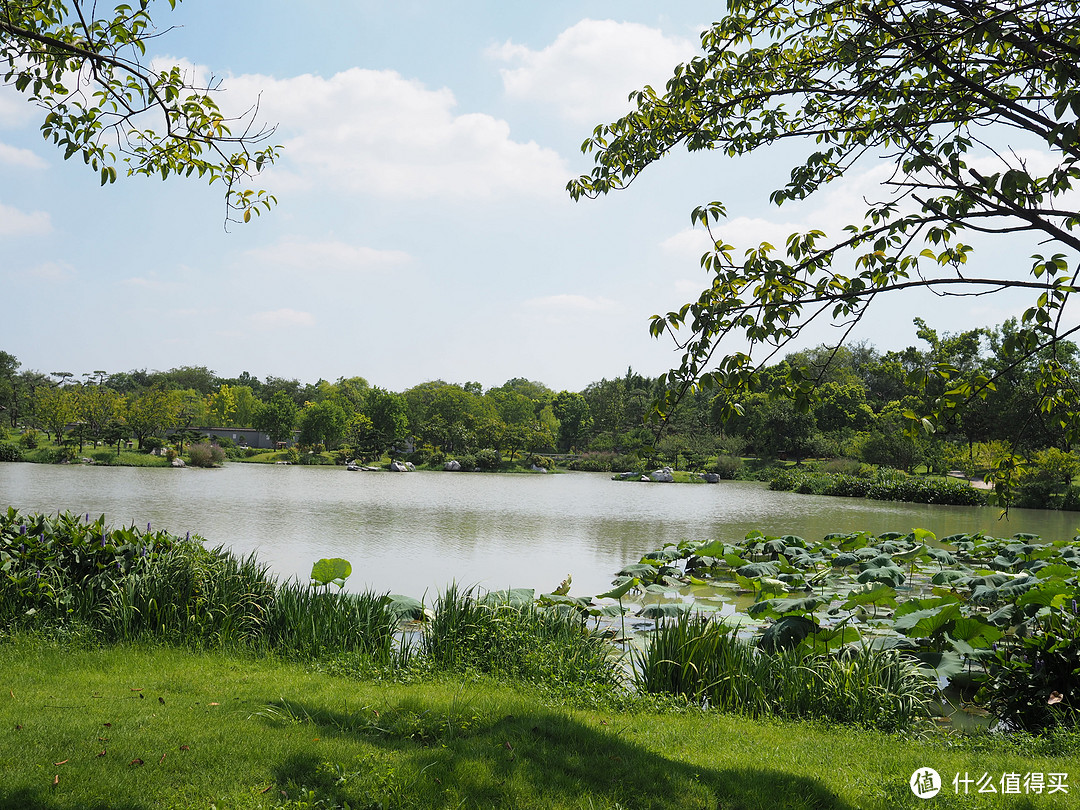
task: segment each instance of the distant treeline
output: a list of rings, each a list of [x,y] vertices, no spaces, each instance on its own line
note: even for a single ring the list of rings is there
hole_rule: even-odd
[[[80,440],[116,441],[125,435],[139,442],[174,431],[207,426],[257,428],[277,440],[290,439],[297,429],[303,446],[371,459],[408,452],[414,461],[435,463],[448,456],[472,456],[482,462],[558,452],[580,455],[577,466],[588,469],[628,469],[657,462],[695,471],[718,467],[731,474],[741,456],[768,458],[842,458],[909,471],[922,466],[933,471],[986,469],[1005,450],[1022,453],[1054,468],[1057,481],[1072,479],[1074,461],[1055,412],[1044,410],[1034,379],[1041,357],[1019,360],[1008,351],[1014,320],[993,328],[941,334],[916,318],[917,336],[923,345],[882,353],[865,343],[833,349],[824,346],[793,354],[758,373],[755,392],[740,401],[741,416],[720,421],[722,399],[713,393],[695,392],[683,398],[658,435],[653,403],[664,391],[661,381],[632,371],[592,383],[580,392],[554,391],[542,383],[518,377],[485,391],[479,383],[424,382],[398,393],[373,386],[360,376],[308,383],[273,376],[224,378],[205,367],[188,366],[162,371],[93,372],[81,374],[24,370],[15,356],[0,351],[0,410],[9,428],[35,428],[59,441],[75,430]],[[939,371],[946,369],[970,384],[950,423],[932,434],[910,437],[907,426],[946,392]],[[1073,342],[1056,346],[1056,360],[1076,371],[1078,353]],[[796,391],[781,384],[785,367],[802,369],[803,382]]]

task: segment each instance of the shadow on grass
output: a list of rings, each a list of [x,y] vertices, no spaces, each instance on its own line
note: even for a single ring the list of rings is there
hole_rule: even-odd
[[[277,705],[293,721],[314,723],[323,738],[335,735],[361,742],[369,753],[353,763],[323,763],[310,756],[296,756],[281,764],[276,774],[279,787],[306,787],[325,800],[355,806],[436,807],[443,806],[583,807],[684,808],[827,810],[847,810],[852,807],[819,780],[763,767],[709,768],[667,758],[623,738],[611,726],[590,727],[577,719],[553,712],[537,712],[494,719],[407,699],[376,717],[369,713],[342,714],[295,703]]]
[[[37,790],[19,789],[10,793],[0,784],[0,810],[54,810],[54,808],[72,808],[72,803],[69,799],[54,796],[48,788]],[[108,804],[100,803],[79,806],[79,810],[150,810],[146,806],[127,803]]]

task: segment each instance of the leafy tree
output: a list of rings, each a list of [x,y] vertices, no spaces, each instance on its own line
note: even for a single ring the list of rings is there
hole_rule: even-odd
[[[408,405],[404,396],[376,387],[368,389],[364,398],[364,411],[370,423],[370,433],[367,440],[367,446],[377,459],[398,443],[403,442],[408,438],[409,423],[408,414]]]
[[[180,401],[174,392],[165,389],[162,385],[158,384],[141,395],[128,400],[124,420],[137,440],[139,448],[142,449],[144,440],[148,437],[159,435],[175,423]]]
[[[588,402],[581,394],[561,390],[555,397],[552,404],[553,415],[559,420],[558,435],[558,444],[561,451],[566,452],[583,442],[593,423]]]
[[[259,408],[255,414],[254,426],[257,430],[267,433],[270,437],[271,441],[276,443],[290,440],[297,423],[299,408],[288,392],[284,390],[279,390],[272,395],[270,401]]]
[[[344,437],[347,421],[344,411],[336,402],[325,400],[321,402],[309,403],[301,410],[299,417],[300,443],[309,446],[322,444],[328,449],[335,449]]]
[[[54,436],[55,441],[59,442],[64,430],[75,414],[75,402],[72,393],[68,390],[60,387],[48,386],[41,386],[36,391],[34,397],[34,417],[40,427]]]
[[[124,398],[115,391],[100,385],[82,385],[75,389],[76,413],[87,429],[87,436],[94,439],[104,438],[107,426],[120,420],[124,409]]]
[[[677,68],[662,94],[647,86],[633,96],[637,108],[614,123],[598,127],[582,148],[595,156],[594,170],[567,185],[573,199],[596,196],[628,186],[641,172],[679,146],[738,158],[784,141],[807,148],[792,165],[788,181],[769,194],[773,204],[805,199],[875,160],[891,161],[891,170],[860,219],[833,235],[816,229],[790,235],[781,249],[764,242],[737,259],[719,224],[728,212],[719,200],[694,209],[691,220],[709,231],[714,246],[701,260],[712,281],[697,300],[652,321],[653,335],[671,334],[682,352],[681,365],[670,373],[667,409],[695,386],[741,392],[751,388],[755,370],[778,348],[790,344],[818,316],[842,321],[842,341],[873,305],[914,287],[944,295],[999,294],[1030,299],[1008,348],[1023,356],[1049,355],[1038,367],[1040,409],[1064,406],[1069,438],[1080,439],[1080,412],[1075,383],[1055,352],[1077,328],[1065,313],[1076,286],[1079,214],[1069,193],[1080,174],[1080,8],[1073,2],[1012,3],[999,0],[797,0],[781,3],[728,0],[728,12],[701,35],[702,54]],[[972,267],[972,247],[961,240],[967,231],[984,234],[1027,233],[1045,246],[1024,276]],[[958,376],[947,362],[932,369],[946,384],[931,410],[935,422],[949,410],[990,390],[994,378]],[[785,373],[785,390],[799,405],[808,406],[816,379],[795,366]],[[1025,147],[1041,149],[1040,160],[1025,159]],[[908,426],[920,424],[917,413],[907,413]]]
[[[102,185],[116,180],[116,156],[121,155],[128,175],[195,175],[224,186],[227,221],[244,221],[273,205],[273,196],[243,186],[278,154],[273,146],[259,147],[274,131],[254,124],[255,106],[239,118],[228,119],[213,98],[217,84],[199,85],[179,66],[159,70],[145,60],[148,41],[161,34],[150,15],[149,0],[117,6],[110,12],[87,0],[11,0],[0,3],[0,69],[8,83],[45,111],[42,135],[63,150],[65,160],[77,155],[100,176]]]
[[[5,351],[0,351],[0,412],[4,412],[12,429],[17,426],[19,416],[20,392],[19,378],[17,372],[21,364],[15,356]]]
[[[222,383],[217,392],[207,396],[206,401],[208,415],[212,418],[214,425],[221,427],[231,425],[237,409],[237,402],[235,394],[230,386]]]

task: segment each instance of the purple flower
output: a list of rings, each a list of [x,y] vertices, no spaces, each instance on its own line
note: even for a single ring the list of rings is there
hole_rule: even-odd
[[[85,522],[88,523],[90,522],[89,515],[88,511],[85,515]]]
[[[186,534],[185,540],[188,541],[190,541],[190,532],[189,530]],[[1074,602],[1074,610],[1075,608],[1075,600]]]
[[[146,532],[149,533],[151,532],[151,526],[150,522],[148,522]]]
[[[27,527],[24,525],[20,525],[20,535],[21,535],[25,536],[27,532]],[[1074,605],[1075,607],[1075,603],[1074,601]]]

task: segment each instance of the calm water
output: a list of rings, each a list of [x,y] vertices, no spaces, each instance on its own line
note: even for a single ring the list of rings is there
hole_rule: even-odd
[[[893,503],[771,492],[761,483],[733,482],[716,485],[672,485],[612,482],[606,474],[515,475],[431,473],[363,473],[334,468],[230,464],[218,470],[117,468],[0,463],[0,505],[31,511],[103,514],[112,525],[153,525],[182,535],[189,531],[240,553],[255,551],[279,576],[307,578],[313,562],[322,557],[345,557],[354,565],[349,590],[370,588],[419,596],[454,581],[493,588],[530,587],[549,592],[568,572],[574,576],[574,595],[606,591],[615,572],[666,542],[714,539],[741,540],[750,529],[819,539],[829,532],[866,529],[878,532],[924,527],[940,535],[979,530],[1000,536],[1029,531],[1051,539],[1072,537],[1080,524],[1080,513],[1013,510],[1008,521],[998,521],[998,510],[988,507],[948,507]]]

